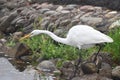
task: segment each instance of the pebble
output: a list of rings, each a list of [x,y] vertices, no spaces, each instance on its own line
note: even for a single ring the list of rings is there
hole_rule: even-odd
[[[41,62],[40,62],[37,67],[38,70],[45,72],[52,72],[56,70],[56,68],[53,62],[46,60]]]

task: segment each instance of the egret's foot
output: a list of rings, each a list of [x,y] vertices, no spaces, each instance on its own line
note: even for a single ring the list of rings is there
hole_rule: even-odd
[[[80,67],[80,62],[81,64],[82,60],[80,57],[77,62],[75,64],[73,73],[70,78],[70,80],[76,76],[78,72]]]

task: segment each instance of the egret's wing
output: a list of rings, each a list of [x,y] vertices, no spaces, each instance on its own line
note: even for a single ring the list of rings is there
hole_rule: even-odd
[[[92,44],[98,43],[109,42],[113,42],[112,38],[111,38],[108,36],[104,34],[99,31],[96,30],[91,27],[87,26],[83,25],[85,26],[77,26],[70,29],[70,31],[69,31],[67,36],[68,40],[69,42],[70,40],[70,44],[77,45]]]

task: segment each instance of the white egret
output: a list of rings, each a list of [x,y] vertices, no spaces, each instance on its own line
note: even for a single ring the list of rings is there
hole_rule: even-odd
[[[41,33],[49,35],[51,38],[58,42],[68,45],[76,47],[79,49],[83,49],[91,47],[96,44],[98,44],[106,42],[110,43],[113,42],[113,39],[97,30],[96,30],[93,28],[89,26],[85,25],[77,25],[75,26],[74,26],[69,30],[67,35],[66,38],[62,38],[57,36],[53,33],[49,31],[45,30],[34,30],[29,34],[21,38],[20,40],[22,40],[26,38],[41,34]],[[96,56],[96,58],[98,54],[100,50],[100,48]],[[80,61],[78,64],[79,66]]]
[[[34,30],[29,34],[21,38],[20,40],[22,40],[29,37],[33,37],[33,36],[41,34],[41,33],[49,35],[51,38],[58,42],[68,45],[76,47],[79,49],[83,49],[91,47],[96,44],[107,42],[109,43],[113,42],[113,39],[97,30],[96,30],[93,28],[89,26],[85,25],[77,25],[75,26],[74,26],[69,30],[66,38],[62,38],[57,36],[53,33],[49,31],[45,30]]]

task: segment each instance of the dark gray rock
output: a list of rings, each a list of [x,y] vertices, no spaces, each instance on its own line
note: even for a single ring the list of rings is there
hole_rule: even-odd
[[[22,59],[19,57],[23,56],[31,54],[30,53],[30,48],[26,45],[22,43],[17,43],[16,45],[11,48],[10,48],[6,54],[10,57],[17,59]]]
[[[33,24],[31,24],[29,25],[24,27],[23,30],[24,34],[29,33],[33,30],[34,26],[33,28]]]
[[[3,4],[7,2],[7,0],[0,0],[0,4]]]
[[[86,62],[86,63],[81,64],[81,68],[84,74],[90,74],[97,73],[98,72],[98,68],[95,63],[90,62]]]
[[[0,31],[5,32],[6,32],[6,30],[10,25],[11,22],[17,17],[18,13],[15,11],[16,12],[12,12],[6,19],[3,19],[5,20],[0,23]]]
[[[112,80],[112,79],[100,76],[101,75],[95,74],[91,74],[89,75],[85,75],[81,77],[76,77],[71,80]]]
[[[101,69],[99,69],[99,75],[109,78],[113,77],[112,76],[112,67],[107,63],[102,63],[101,65]]]
[[[71,22],[71,20],[69,19],[65,19],[67,20],[64,20],[60,22],[60,26],[66,26],[70,24]]]

